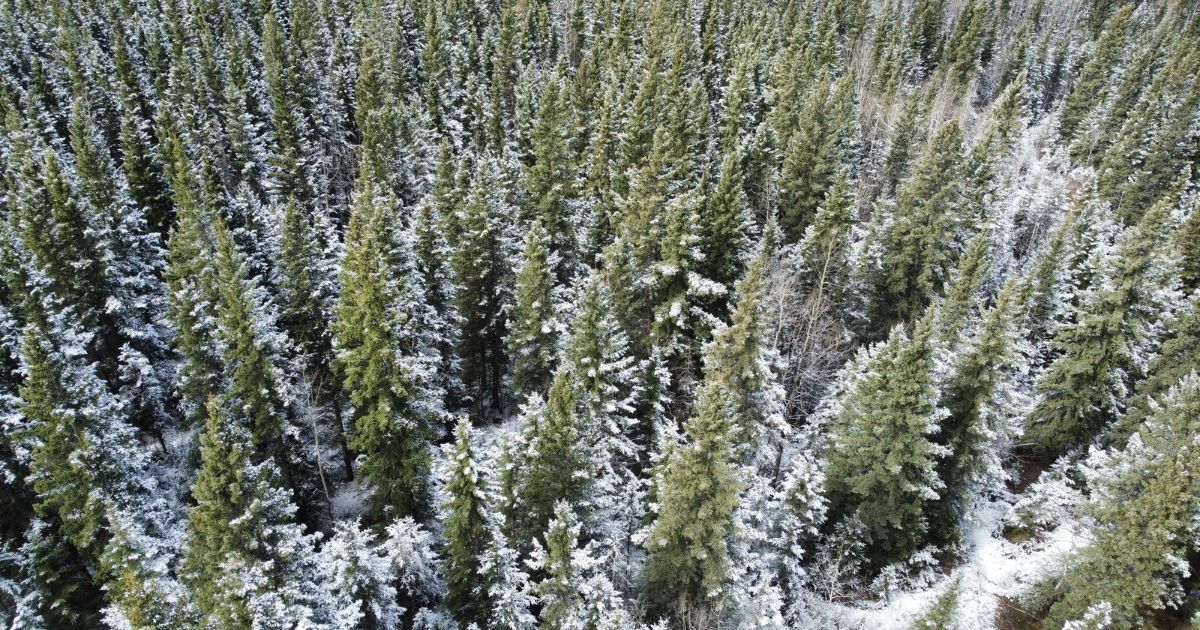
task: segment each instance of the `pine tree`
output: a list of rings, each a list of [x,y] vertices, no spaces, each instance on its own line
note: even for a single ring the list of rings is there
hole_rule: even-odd
[[[706,208],[700,213],[698,230],[700,238],[699,246],[703,256],[699,271],[705,277],[731,290],[744,267],[745,259],[750,251],[750,238],[752,225],[743,190],[744,183],[740,157],[736,151],[729,151],[724,159],[716,185],[706,197]],[[723,313],[722,305],[716,305],[710,308],[710,312]]]
[[[729,441],[737,457],[742,460],[749,454],[760,450],[760,442],[767,434],[782,431],[782,392],[774,379],[768,346],[764,338],[765,325],[761,306],[765,269],[771,255],[770,244],[765,244],[763,249],[752,262],[738,286],[738,300],[729,325],[715,332],[713,340],[706,350],[704,388],[711,389],[721,399],[730,427]]]
[[[809,95],[800,111],[796,129],[787,140],[787,151],[780,168],[780,200],[781,212],[780,223],[789,241],[793,242],[799,239],[807,226],[811,224],[818,206],[824,197],[825,191],[838,167],[834,152],[837,138],[827,132],[825,117],[828,113],[829,88],[830,79],[826,76],[817,76],[815,90]]]
[[[828,296],[834,304],[843,304],[848,285],[850,268],[850,251],[855,201],[847,172],[844,168],[838,175],[818,210],[812,226],[807,230],[799,244],[799,253],[805,276],[804,285],[818,295]]]
[[[172,185],[177,222],[168,244],[168,264],[165,275],[169,290],[168,317],[177,329],[173,347],[183,359],[178,369],[178,383],[188,424],[193,425],[202,421],[207,398],[218,390],[222,373],[216,311],[216,275],[211,253],[215,240],[211,227],[215,212],[201,196],[198,181],[186,156],[181,139],[171,138],[170,145],[174,161]]]
[[[901,326],[893,329],[886,342],[861,351],[845,371],[826,412],[831,423],[831,437],[825,452],[827,467],[827,491],[832,522],[855,518],[861,522],[869,558],[876,569],[889,563],[903,560],[923,545],[928,525],[927,515],[931,502],[937,499],[942,485],[934,472],[944,450],[932,440],[944,413],[938,406],[932,375],[931,324],[927,315],[907,334]]]
[[[508,344],[513,363],[512,388],[517,395],[545,392],[551,379],[557,354],[556,341],[558,335],[556,285],[554,271],[557,255],[550,250],[550,239],[539,218],[535,218],[525,237],[524,263],[517,275]]]
[[[444,507],[446,514],[443,520],[446,543],[443,573],[447,584],[446,605],[462,625],[486,624],[491,612],[491,606],[488,600],[490,586],[482,569],[482,560],[491,544],[491,532],[483,497],[482,481],[471,443],[470,421],[464,416],[456,427],[454,449],[450,450],[453,469],[445,490],[449,498]]]
[[[114,515],[112,526],[112,537],[104,552],[102,567],[106,577],[106,590],[121,618],[133,628],[159,628],[180,629],[195,626],[199,621],[196,610],[186,592],[169,572],[170,563],[174,561],[172,550],[159,548],[159,541],[141,529],[135,519],[127,515]]]
[[[1112,624],[1117,627],[1136,627],[1150,623],[1149,617],[1155,610],[1180,607],[1184,597],[1182,581],[1189,573],[1185,559],[1195,541],[1194,520],[1200,481],[1193,442],[1200,416],[1200,381],[1194,374],[1181,379],[1154,410],[1124,450],[1114,455],[1096,490],[1094,540],[1074,557],[1061,583],[1061,597],[1050,610],[1047,623],[1055,625],[1084,616],[1090,605],[1104,600],[1111,605]]]
[[[1193,208],[1173,235],[1174,245],[1180,256],[1180,270],[1182,289],[1190,295],[1196,295],[1200,287],[1200,210]]]
[[[392,630],[400,628],[404,612],[396,585],[400,580],[393,558],[389,557],[386,541],[380,542],[372,531],[362,528],[357,522],[339,521],[329,539],[319,550],[320,575],[329,586],[336,602],[339,627],[368,628],[372,630]]]
[[[47,627],[76,628],[80,630],[99,627],[102,623],[101,610],[105,604],[104,593],[87,571],[80,571],[81,566],[87,566],[88,560],[66,539],[53,520],[48,521],[35,518],[26,533],[22,550],[30,561],[30,578],[36,594],[35,609],[24,620],[34,628],[39,621]],[[34,614],[40,617],[35,621],[28,618]],[[19,617],[14,621],[23,621]]]
[[[542,571],[547,575],[535,588],[543,606],[541,613],[541,627],[556,630],[578,627],[580,623],[580,594],[577,585],[580,578],[578,568],[573,565],[581,527],[568,502],[560,501],[555,505],[552,519],[545,534],[545,547],[538,559]]]
[[[318,403],[326,405],[331,409],[334,434],[342,452],[343,466],[347,478],[353,478],[351,459],[342,417],[341,386],[333,367],[334,353],[331,321],[334,304],[335,279],[314,226],[296,201],[291,199],[284,207],[277,282],[279,297],[278,323],[282,331],[286,332],[303,367],[304,375]]]
[[[223,387],[225,399],[239,407],[253,439],[256,457],[271,457],[294,490],[298,487],[292,453],[286,440],[288,394],[283,363],[286,340],[275,327],[273,314],[267,310],[262,289],[247,277],[244,259],[234,247],[230,235],[219,218],[213,225],[215,236],[214,264],[218,297],[217,310],[217,326],[223,349],[221,360],[224,367]]]
[[[124,506],[138,498],[137,474],[143,472],[144,456],[136,447],[130,427],[121,420],[121,402],[107,392],[93,365],[80,360],[79,333],[66,329],[47,333],[29,325],[26,329],[22,346],[24,381],[20,387],[21,411],[28,421],[30,446],[28,481],[37,498],[35,506],[38,515],[57,524],[62,534],[88,563],[97,564],[108,539],[109,506]]]

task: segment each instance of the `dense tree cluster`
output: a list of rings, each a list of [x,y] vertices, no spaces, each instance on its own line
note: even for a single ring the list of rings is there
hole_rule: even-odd
[[[1066,510],[1083,543],[1043,571],[1024,613],[1047,628],[1131,628],[1183,622],[1200,608],[1200,36],[1200,5],[1192,0],[377,0],[0,0],[0,625],[13,628],[833,628],[896,594],[942,584],[912,624],[950,629],[972,596],[956,567],[970,562],[983,512],[999,502],[1036,504],[1051,485],[1076,498]],[[1045,536],[1045,513],[1011,526]]]

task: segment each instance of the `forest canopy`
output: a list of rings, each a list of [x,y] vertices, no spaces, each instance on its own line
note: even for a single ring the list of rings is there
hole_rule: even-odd
[[[1200,620],[1200,2],[1186,0],[0,0],[0,626],[16,629],[533,629],[580,630],[796,628],[1182,628]]]

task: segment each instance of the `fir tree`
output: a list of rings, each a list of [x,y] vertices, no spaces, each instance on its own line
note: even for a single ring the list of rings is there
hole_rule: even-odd
[[[1024,309],[1021,287],[1011,281],[1000,293],[994,306],[983,315],[974,333],[951,360],[950,375],[941,388],[939,405],[947,411],[934,440],[946,448],[945,456],[937,463],[937,473],[943,487],[933,511],[937,516],[930,519],[934,533],[944,540],[952,540],[957,533],[955,525],[965,513],[970,496],[989,469],[997,466],[997,451],[1008,431],[1006,412],[1011,402],[1008,392],[1013,382],[1013,370],[1020,356],[1014,348]]]
[[[578,387],[576,376],[570,369],[561,367],[556,373],[543,412],[528,414],[523,437],[527,450],[522,463],[524,468],[517,491],[518,508],[521,515],[513,525],[519,534],[513,542],[526,545],[546,531],[552,518],[556,503],[563,500],[578,510],[590,496],[591,478],[578,420]]]
[[[1108,438],[1121,446],[1150,416],[1157,401],[1177,382],[1200,365],[1200,297],[1194,296],[1184,308],[1164,326],[1169,335],[1148,362],[1145,371],[1146,376],[1137,382],[1136,388],[1117,424],[1113,428]]]
[[[549,237],[549,251],[555,255],[553,269],[557,282],[565,283],[573,277],[578,259],[576,238],[571,203],[575,178],[574,159],[571,151],[568,122],[570,114],[566,88],[555,71],[546,81],[538,107],[536,123],[532,132],[533,164],[526,169],[524,183],[530,197],[522,210],[522,217],[526,224],[539,219]]]

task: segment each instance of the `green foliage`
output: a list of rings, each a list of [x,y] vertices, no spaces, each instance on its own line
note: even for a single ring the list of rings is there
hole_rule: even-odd
[[[506,299],[505,281],[508,267],[504,246],[502,216],[506,209],[495,164],[486,158],[478,165],[471,182],[463,210],[458,219],[457,237],[453,243],[452,265],[459,284],[454,302],[461,317],[458,353],[462,360],[462,380],[473,400],[473,409],[478,417],[501,413],[502,409],[503,376],[507,360],[504,345],[506,325],[502,312]]]
[[[412,326],[415,313],[404,307],[417,298],[409,268],[399,260],[392,238],[392,197],[375,197],[369,183],[360,191],[347,237],[334,332],[338,350],[336,365],[353,408],[350,447],[364,455],[362,472],[373,487],[372,502],[374,516],[381,521],[397,516],[428,514],[430,498],[426,480],[430,464],[429,441],[433,435],[428,412],[418,407],[421,374],[415,373],[414,366],[405,361],[406,353],[414,351],[403,339],[404,325]]]
[[[1094,516],[1098,522],[1093,541],[1075,556],[1061,583],[1060,597],[1051,609],[1047,623],[1052,626],[1083,616],[1091,605],[1104,601],[1112,605],[1112,621],[1115,627],[1138,627],[1149,624],[1151,615],[1160,608],[1178,608],[1185,595],[1180,581],[1189,574],[1182,562],[1194,544],[1194,516],[1200,494],[1200,468],[1193,445],[1200,413],[1200,381],[1194,375],[1181,379],[1163,399],[1124,450],[1113,455],[1112,472],[1100,479]]]
[[[509,353],[513,361],[512,387],[515,393],[522,395],[545,392],[551,379],[557,354],[556,341],[558,337],[557,325],[554,266],[557,257],[550,252],[548,235],[539,218],[533,220],[525,239],[524,262],[516,278],[516,285],[508,339]]]
[[[1158,246],[1170,226],[1169,213],[1173,200],[1167,196],[1149,210],[1138,225],[1127,229],[1119,245],[1111,276],[1105,283],[1086,294],[1076,321],[1060,329],[1053,342],[1059,354],[1037,383],[1038,403],[1029,415],[1025,435],[1032,451],[1049,461],[1071,448],[1086,443],[1120,415],[1132,372],[1136,367],[1136,352],[1147,336],[1163,292],[1171,288],[1172,273]]]
[[[709,609],[718,609],[729,569],[729,539],[734,533],[734,514],[741,485],[735,473],[731,443],[731,426],[719,388],[707,386],[702,390],[698,407],[685,426],[687,442],[672,449],[662,467],[657,496],[660,506],[648,539],[643,600],[651,619],[667,616],[682,619]]]
[[[887,326],[916,319],[944,285],[955,258],[953,244],[957,239],[960,219],[953,210],[962,200],[963,180],[962,132],[956,120],[942,126],[931,140],[909,179],[901,186],[893,207],[877,209],[891,215],[881,237],[882,255],[872,301],[875,321]]]
[[[1123,51],[1126,35],[1134,7],[1132,4],[1126,4],[1117,10],[1108,20],[1102,33],[1094,45],[1094,49],[1076,78],[1071,93],[1064,99],[1059,121],[1059,132],[1061,137],[1068,141],[1074,137],[1076,130],[1088,114],[1097,106],[1108,85],[1111,71],[1117,64]]]
[[[446,539],[444,573],[447,585],[446,606],[462,624],[485,624],[490,614],[488,595],[489,586],[481,571],[481,561],[491,543],[491,537],[483,495],[482,481],[471,443],[470,422],[464,416],[455,429],[455,443],[452,452],[453,471],[445,489],[450,498],[445,506],[444,535]]]
[[[266,615],[282,620],[296,613],[289,609],[300,599],[313,596],[311,592],[275,591],[275,585],[294,576],[295,564],[313,551],[297,525],[292,524],[295,508],[279,485],[278,471],[270,460],[257,465],[252,462],[254,448],[250,434],[240,426],[246,419],[239,417],[236,406],[213,397],[209,404],[205,428],[200,437],[201,465],[191,491],[196,504],[188,513],[188,543],[182,569],[182,576],[205,623],[220,627],[249,627]],[[279,599],[281,605],[275,610],[263,610],[259,599]]]
[[[954,580],[946,590],[935,602],[932,608],[912,626],[912,630],[953,630],[955,626],[953,621],[955,612],[958,605],[960,581]]]
[[[937,404],[932,372],[933,360],[929,315],[916,324],[910,336],[902,327],[894,328],[886,342],[860,353],[843,377],[832,411],[831,439],[825,454],[827,462],[827,490],[832,521],[855,517],[862,522],[868,554],[875,568],[904,559],[923,545],[928,525],[927,516],[931,503],[936,500],[943,485],[936,475],[937,463],[945,449],[934,442],[934,435],[945,413]]]
[[[578,387],[576,376],[568,367],[560,367],[556,373],[544,408],[535,405],[535,410],[526,419],[523,437],[527,450],[522,462],[522,472],[516,492],[519,515],[513,525],[518,534],[512,537],[516,543],[526,544],[546,532],[558,502],[563,501],[577,509],[582,508],[591,488],[592,482],[581,433],[577,403]]]

